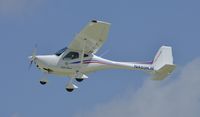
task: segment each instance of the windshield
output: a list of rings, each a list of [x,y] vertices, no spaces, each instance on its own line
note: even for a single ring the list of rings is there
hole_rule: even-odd
[[[59,56],[68,48],[66,47],[56,52],[55,55]]]

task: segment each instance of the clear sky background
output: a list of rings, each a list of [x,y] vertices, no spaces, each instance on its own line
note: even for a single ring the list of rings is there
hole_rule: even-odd
[[[0,117],[103,117],[120,117],[124,116],[128,117],[132,116],[139,117],[190,117],[200,117],[200,61],[199,57],[200,43],[200,9],[198,0],[0,0],[0,54],[1,52],[0,63],[1,67],[0,74]],[[59,77],[50,75],[48,84],[44,86],[39,85],[39,81],[44,75],[33,66],[29,72],[28,67],[29,61],[27,57],[31,54],[36,42],[38,46],[38,54],[51,54],[69,44],[77,33],[92,19],[102,20],[112,23],[108,39],[105,44],[98,53],[99,56],[106,51],[110,51],[104,57],[108,59],[119,61],[141,61],[152,60],[160,46],[165,45],[169,45],[173,47],[174,61],[177,65],[177,69],[171,77],[161,82],[157,82],[149,80],[149,75],[138,71],[115,70],[101,71],[90,74],[88,79],[81,83],[76,83],[80,88],[72,93],[67,93],[65,89],[68,79],[64,77]]]

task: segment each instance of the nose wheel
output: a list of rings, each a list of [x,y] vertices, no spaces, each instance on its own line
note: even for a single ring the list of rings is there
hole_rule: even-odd
[[[48,73],[44,73],[44,75],[42,79],[40,80],[40,84],[43,85],[47,84],[48,83],[47,76]]]
[[[40,79],[40,84],[43,85],[47,84],[48,80],[44,79],[42,79],[41,81]]]

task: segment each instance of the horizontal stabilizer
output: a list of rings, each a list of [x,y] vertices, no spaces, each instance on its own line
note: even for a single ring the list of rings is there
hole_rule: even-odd
[[[176,66],[173,64],[165,64],[163,67],[156,71],[155,70],[155,74],[154,74],[152,79],[155,80],[161,80],[165,79],[168,75],[172,73]]]

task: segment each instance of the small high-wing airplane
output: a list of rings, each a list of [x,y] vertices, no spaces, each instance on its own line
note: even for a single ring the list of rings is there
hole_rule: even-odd
[[[88,74],[95,71],[107,69],[118,69],[139,70],[146,71],[153,74],[153,80],[162,80],[168,76],[175,68],[175,66],[173,63],[172,48],[169,46],[162,46],[158,51],[153,61],[143,62],[118,62],[105,59],[95,55],[95,54],[100,48],[103,44],[106,41],[110,26],[110,23],[104,22],[103,21],[91,20],[83,29],[80,33],[76,35],[75,39],[73,40],[69,46],[62,49],[52,55],[36,55],[36,50],[34,50],[33,55],[29,57],[30,61],[30,66],[34,62],[36,65],[36,67],[46,74],[53,74],[65,76],[69,77],[70,79],[66,86],[66,90],[71,93],[74,89],[79,88],[73,83],[75,79],[80,82],[88,78],[87,75]],[[40,80],[40,84],[45,85],[47,82],[47,78]]]

